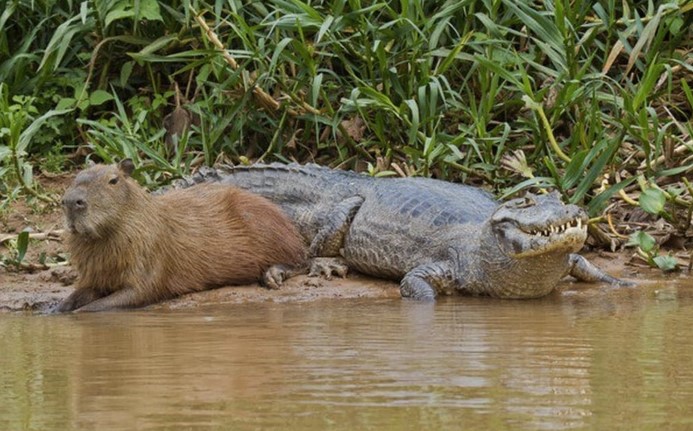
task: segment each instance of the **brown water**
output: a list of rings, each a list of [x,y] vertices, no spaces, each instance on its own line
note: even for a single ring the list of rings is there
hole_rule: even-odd
[[[0,430],[137,430],[195,429],[272,430],[603,429],[693,429],[693,282],[681,277],[662,286],[647,286],[614,294],[604,290],[570,292],[535,301],[502,301],[485,298],[451,298],[432,305],[399,300],[327,300],[303,303],[233,305],[189,311],[146,311],[62,316],[0,315]]]

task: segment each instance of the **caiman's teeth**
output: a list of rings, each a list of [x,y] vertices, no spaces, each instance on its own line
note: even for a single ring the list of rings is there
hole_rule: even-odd
[[[560,234],[564,233],[568,230],[574,228],[582,229],[586,229],[586,224],[585,226],[580,218],[576,218],[561,225],[549,225],[548,227],[541,229],[533,229],[529,231],[529,234],[539,236],[539,235],[548,237],[554,234]]]

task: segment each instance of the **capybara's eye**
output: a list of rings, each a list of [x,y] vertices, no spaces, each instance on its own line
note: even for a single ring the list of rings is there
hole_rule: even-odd
[[[109,179],[109,184],[113,185],[117,184],[118,180],[118,177],[115,177],[110,180]]]

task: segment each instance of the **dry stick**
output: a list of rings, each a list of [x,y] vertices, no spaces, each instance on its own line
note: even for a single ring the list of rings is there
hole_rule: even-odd
[[[55,204],[56,200],[49,196],[43,194],[36,190],[27,183],[24,178],[18,157],[16,154],[16,151],[13,151],[12,158],[12,162],[19,182],[23,190],[38,199],[49,204]]]
[[[639,202],[635,200],[626,194],[626,192],[622,189],[620,189],[618,193],[622,200],[629,204],[633,206],[639,206]]]
[[[209,40],[220,52],[222,56],[229,66],[234,70],[238,70],[239,66],[235,59],[228,52],[216,34],[207,24],[202,17],[203,12],[198,14],[191,6],[191,9],[195,15],[195,19],[203,30]],[[280,103],[262,89],[261,87],[252,82],[252,91],[258,102],[262,106],[271,110],[277,110],[281,107]],[[289,98],[301,106],[305,110],[313,114],[320,114],[319,110],[311,106],[304,101],[298,100],[290,94]],[[287,110],[291,116],[299,116],[300,112],[290,108]]]
[[[537,111],[539,115],[550,143],[551,148],[552,148],[557,156],[566,162],[571,163],[571,158],[564,153],[558,144],[555,137],[553,132],[552,127],[545,113],[541,104],[537,105]]]
[[[618,194],[623,201],[630,205],[635,207],[639,206],[639,202],[630,197],[625,191],[624,189],[619,189]],[[617,184],[621,182],[621,177],[620,175],[617,171],[615,174]]]
[[[202,17],[203,11],[199,14],[191,7],[192,10],[195,15],[195,19],[204,31],[207,38],[220,52],[222,56],[229,66],[234,70],[238,70],[239,66],[235,59],[230,55],[213,30],[208,26],[206,22]],[[252,83],[252,91],[258,102],[263,107],[273,110],[277,110],[280,108],[280,104],[260,87],[254,83]]]
[[[235,59],[228,52],[216,34],[207,24],[202,17],[203,12],[198,13],[191,7],[193,13],[197,22],[204,31],[206,36],[209,40],[220,52],[227,64],[234,70],[238,70],[239,66]],[[256,84],[252,83],[253,88],[252,91],[258,103],[267,109],[276,111],[280,108],[281,104]],[[299,110],[288,108],[287,112],[294,117],[306,112],[316,115],[321,115],[321,111],[290,93],[288,94],[283,93],[281,94],[299,106]],[[337,127],[343,135],[348,146],[352,149],[368,159],[373,159],[372,155],[362,148],[356,145],[340,123]]]
[[[63,229],[58,229],[60,230],[55,230],[46,232],[30,233],[29,236],[30,239],[41,240],[59,240],[64,231]],[[20,234],[7,234],[0,237],[0,244],[10,240],[16,240]]]
[[[626,239],[629,237],[622,234],[621,234],[617,231],[613,223],[611,213],[607,213],[607,223],[613,234],[619,238]]]

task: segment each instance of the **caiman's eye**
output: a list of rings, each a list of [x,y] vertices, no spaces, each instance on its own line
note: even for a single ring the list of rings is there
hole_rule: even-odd
[[[526,197],[516,199],[512,201],[512,203],[511,207],[514,208],[519,209],[531,207],[536,205],[536,201],[534,196],[524,196]]]
[[[119,177],[115,177],[109,180],[109,184],[113,185],[117,184],[119,179],[117,178]]]
[[[534,197],[535,196],[525,196],[523,200],[522,207],[521,205],[522,208],[527,207],[534,206],[536,205],[536,201]]]

